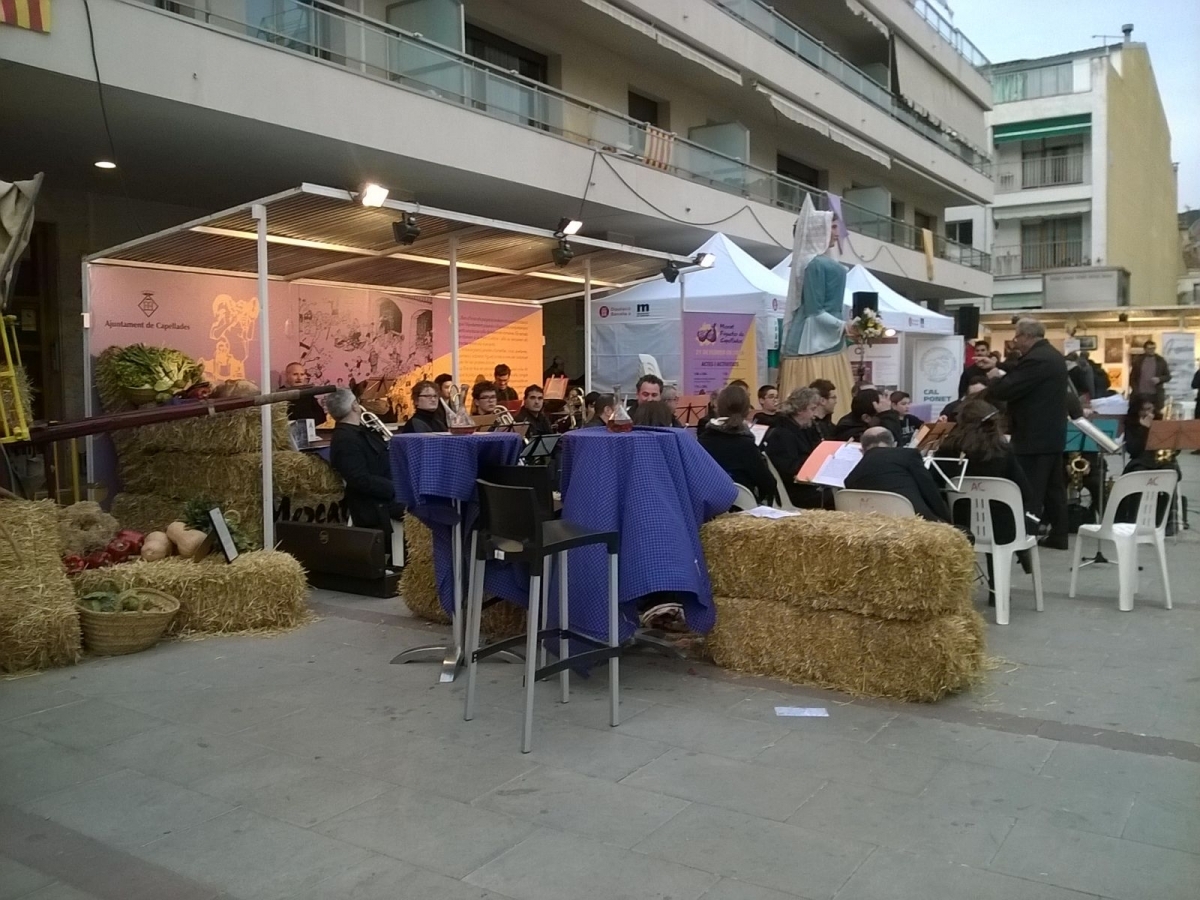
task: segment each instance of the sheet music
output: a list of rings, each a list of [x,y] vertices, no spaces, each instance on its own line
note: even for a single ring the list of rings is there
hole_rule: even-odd
[[[770,426],[763,424],[750,426],[750,431],[754,436],[756,445],[761,445],[762,441]]]
[[[765,506],[759,506],[751,509],[742,511],[738,514],[761,518],[776,519],[801,515],[801,512],[784,510]]]
[[[854,443],[846,443],[832,454],[823,462],[813,479],[813,483],[840,488],[844,486],[845,479],[862,459],[862,450],[861,445]]]

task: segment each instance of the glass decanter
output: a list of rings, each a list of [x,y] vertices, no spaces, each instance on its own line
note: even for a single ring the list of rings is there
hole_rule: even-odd
[[[627,410],[627,400],[621,392],[619,385],[614,385],[613,394],[615,401],[615,409],[606,424],[609,431],[617,433],[630,432],[633,428],[633,422]]]

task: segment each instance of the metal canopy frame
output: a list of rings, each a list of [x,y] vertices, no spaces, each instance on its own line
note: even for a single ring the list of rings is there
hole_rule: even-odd
[[[107,264],[258,278],[261,385],[266,388],[270,373],[269,281],[329,283],[450,298],[452,375],[459,382],[459,299],[537,306],[563,299],[584,297],[585,373],[591,372],[591,299],[594,293],[622,289],[659,275],[666,263],[691,264],[687,257],[575,235],[567,238],[575,256],[564,266],[557,266],[551,254],[563,238],[554,231],[390,199],[378,207],[363,207],[354,191],[307,184],[130,241],[83,258],[83,310],[85,330],[90,328],[87,266]],[[274,546],[270,410],[263,406],[262,421],[264,547]],[[397,244],[391,225],[406,214],[412,216],[420,229],[420,237],[409,245]],[[90,350],[84,341],[85,414],[93,414]],[[87,439],[89,480],[94,477],[91,438]]]

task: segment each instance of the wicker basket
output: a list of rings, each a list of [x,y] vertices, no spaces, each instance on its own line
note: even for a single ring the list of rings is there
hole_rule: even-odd
[[[123,655],[147,649],[159,641],[179,609],[179,600],[156,589],[141,587],[124,592],[153,600],[159,608],[144,608],[137,611],[97,612],[77,604],[84,646],[97,655]]]
[[[155,403],[159,393],[152,388],[125,388],[126,397],[130,403],[139,407]]]

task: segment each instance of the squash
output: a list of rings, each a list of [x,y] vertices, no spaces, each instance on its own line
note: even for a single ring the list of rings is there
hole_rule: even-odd
[[[148,561],[155,561],[163,559],[170,555],[174,549],[171,541],[164,532],[156,531],[146,535],[143,541],[140,554],[142,559]]]
[[[175,545],[180,556],[184,558],[199,560],[206,556],[210,548],[208,541],[208,536],[205,532],[188,528],[185,523],[176,521],[169,525],[166,533],[171,542]]]

